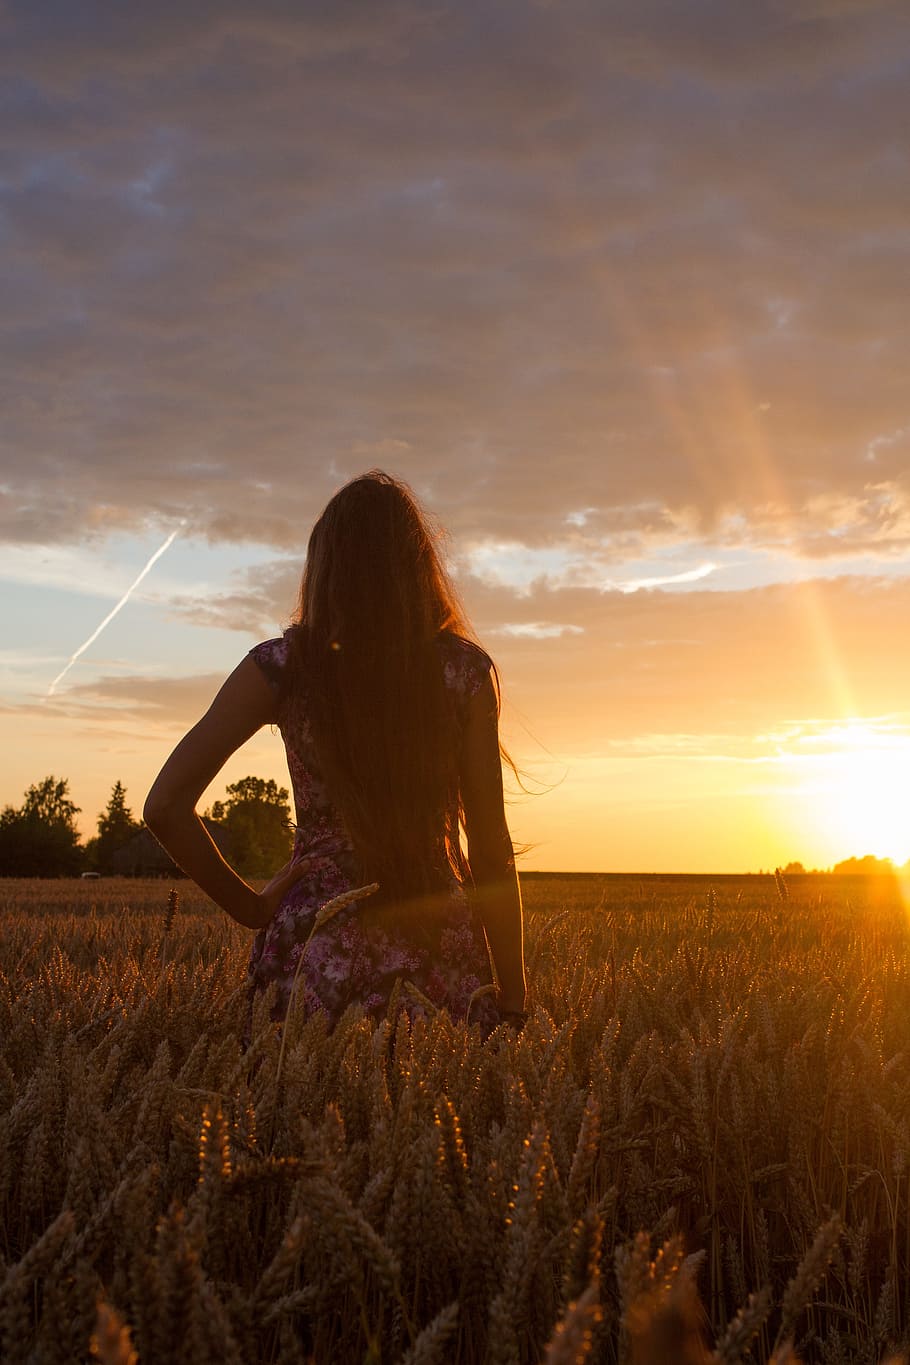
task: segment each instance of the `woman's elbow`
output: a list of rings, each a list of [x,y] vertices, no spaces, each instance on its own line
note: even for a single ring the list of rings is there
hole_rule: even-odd
[[[157,834],[171,827],[175,821],[192,812],[192,803],[181,799],[177,795],[168,793],[153,786],[145,801],[143,809],[143,820],[152,833]]]
[[[165,804],[151,791],[145,801],[142,814],[145,825],[154,833],[161,828],[165,818],[166,812]]]

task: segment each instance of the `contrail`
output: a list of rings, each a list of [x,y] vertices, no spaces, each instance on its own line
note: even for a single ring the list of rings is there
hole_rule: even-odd
[[[102,621],[90,636],[74,653],[61,671],[51,684],[46,695],[51,698],[58,685],[77,660],[97,639],[103,631],[126,604],[133,593],[155,564],[173,543],[181,527],[177,527],[150,558],[136,578],[110,612]]]

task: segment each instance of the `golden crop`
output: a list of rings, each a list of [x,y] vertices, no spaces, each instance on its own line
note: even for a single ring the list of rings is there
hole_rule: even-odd
[[[5,1362],[319,1362],[500,1365],[763,1359],[819,1361],[872,1362],[905,1345],[910,1327],[910,984],[907,921],[895,883],[808,879],[782,899],[769,879],[734,882],[527,880],[525,890],[532,1011],[523,1035],[500,1032],[487,1041],[444,1015],[374,1028],[353,1010],[329,1037],[320,1019],[292,1020],[282,1040],[260,1001],[252,1050],[240,1052],[247,935],[186,886],[165,938],[167,885],[149,882],[0,882],[0,1358]]]

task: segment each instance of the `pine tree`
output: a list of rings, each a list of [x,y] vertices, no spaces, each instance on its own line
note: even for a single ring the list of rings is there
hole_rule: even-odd
[[[127,842],[140,827],[126,804],[126,791],[119,779],[115,783],[105,811],[98,818],[98,838],[93,843],[94,857],[99,871],[106,872],[111,870],[111,856]]]

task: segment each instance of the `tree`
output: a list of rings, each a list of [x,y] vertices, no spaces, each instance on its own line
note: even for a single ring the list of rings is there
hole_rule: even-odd
[[[835,864],[833,872],[839,875],[867,876],[872,875],[895,875],[895,866],[890,858],[879,858],[870,854],[861,857],[852,857]]]
[[[74,820],[80,809],[69,798],[68,781],[50,776],[27,789],[23,805],[17,809],[7,805],[0,815],[0,876],[47,877],[75,875],[80,869],[83,854]]]
[[[26,818],[32,818],[49,824],[60,823],[71,826],[80,810],[69,797],[68,780],[64,779],[57,780],[52,776],[48,776],[41,783],[28,788],[21,812]]]
[[[242,875],[251,878],[268,878],[288,860],[291,854],[293,829],[287,789],[276,785],[274,780],[248,776],[226,787],[226,800],[215,802],[206,815],[225,830],[232,863]]]
[[[105,811],[98,818],[98,837],[91,841],[88,847],[92,860],[99,871],[105,872],[111,869],[111,856],[129,840],[141,827],[126,804],[126,791],[119,779],[115,783]]]

